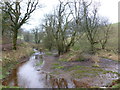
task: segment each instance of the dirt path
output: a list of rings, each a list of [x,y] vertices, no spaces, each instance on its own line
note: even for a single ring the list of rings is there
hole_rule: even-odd
[[[51,69],[52,68],[52,64],[56,62],[58,62],[54,60],[58,59],[52,56],[45,56],[44,58],[45,62],[43,68],[42,69],[48,72],[53,72],[55,70]]]

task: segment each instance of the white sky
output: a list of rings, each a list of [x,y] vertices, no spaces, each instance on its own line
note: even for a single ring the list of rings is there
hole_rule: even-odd
[[[30,20],[27,22],[30,24],[27,24],[23,25],[23,29],[24,28],[27,30],[29,30],[39,25],[40,22],[41,24],[43,17],[44,19],[44,15],[51,12],[56,5],[57,5],[58,1],[59,0],[39,0],[39,1],[43,6],[43,8],[41,8],[35,11],[31,16]],[[117,23],[118,21],[118,3],[120,0],[92,0],[95,1],[100,2],[101,6],[99,8],[99,12],[100,16],[104,16],[108,18],[111,23]]]

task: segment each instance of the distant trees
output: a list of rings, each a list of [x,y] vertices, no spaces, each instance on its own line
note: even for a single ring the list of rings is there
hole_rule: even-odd
[[[16,46],[17,42],[18,31],[25,22],[26,24],[26,22],[30,17],[31,13],[33,13],[33,10],[34,12],[38,4],[38,1],[33,1],[33,2],[30,0],[28,0],[26,7],[27,7],[24,15],[22,14],[21,9],[21,2],[16,2],[18,1],[14,2],[3,2],[4,4],[4,6],[2,10],[3,10],[3,12],[7,13],[9,15],[11,24],[10,25],[11,29],[13,33],[13,49],[16,50]]]
[[[32,31],[32,32],[34,35],[34,40],[36,44],[39,44],[41,40],[42,37],[39,36],[41,36],[40,33],[41,33],[39,28],[34,28]]]
[[[59,4],[53,11],[53,12],[47,15],[46,16],[42,25],[43,31],[42,31],[38,28],[36,28],[32,29],[32,33],[26,32],[24,33],[24,37],[25,41],[30,41],[30,36],[34,37],[34,40],[31,41],[33,41],[37,44],[43,43],[45,47],[51,50],[55,47],[58,51],[59,56],[60,55],[69,51],[72,46],[74,46],[74,45],[78,39],[80,40],[82,35],[85,35],[87,38],[87,40],[90,44],[90,51],[91,49],[92,53],[95,53],[96,49],[96,44],[100,44],[103,50],[105,47],[109,37],[110,27],[110,25],[108,25],[108,22],[98,16],[98,8],[97,6],[92,4],[92,0],[91,2],[85,0],[63,1],[63,2],[59,0]],[[38,3],[38,1],[33,1],[29,0],[26,5],[26,11],[22,14],[21,6],[21,2],[4,2],[3,8],[2,8],[4,16],[3,17],[3,25],[2,23],[3,28],[2,32],[3,34],[6,30],[9,30],[9,32],[7,31],[7,33],[13,37],[13,49],[16,49],[17,38],[18,36],[18,32],[23,24],[29,19],[31,14],[34,12],[37,7]],[[102,34],[100,35],[97,33],[101,32]],[[8,26],[6,27],[5,25],[7,24]]]
[[[24,41],[29,42],[31,41],[31,35],[29,31],[24,32],[26,31],[24,31],[23,35],[24,39],[23,37]]]
[[[43,40],[44,45],[47,49],[52,50],[53,48],[54,46],[55,48],[55,41],[54,34],[55,30],[54,32],[55,28],[55,23],[54,16],[52,15],[46,15],[45,21],[44,19],[45,24],[43,24],[43,28],[45,31],[45,36]]]
[[[104,48],[106,43],[108,39],[109,29],[110,27],[106,24],[105,23],[103,24],[104,30],[100,30],[105,34],[103,36],[99,36],[99,41],[98,38],[98,32],[101,26],[100,20],[102,19],[98,16],[98,7],[95,6],[97,5],[93,5],[93,7],[91,7],[92,5],[92,1],[90,2],[83,0],[74,0],[73,2],[67,1],[69,2],[62,2],[59,0],[59,6],[57,6],[57,9],[55,9],[53,14],[51,14],[46,17],[45,18],[45,22],[43,25],[44,29],[45,29],[47,41],[46,42],[51,50],[52,46],[56,46],[59,55],[65,53],[69,51],[70,47],[72,47],[76,41],[76,40],[80,39],[80,38],[83,34],[86,35],[87,39],[88,40],[90,44],[90,48],[93,54],[95,53],[95,45],[97,44],[101,44],[102,48]],[[104,37],[104,39],[100,39],[100,37]]]
[[[45,21],[45,24],[43,25],[45,28],[45,30],[48,38],[49,37],[51,36],[53,42],[54,40],[54,43],[58,51],[58,53],[59,55],[64,53],[68,51],[69,51],[70,47],[74,45],[75,41],[75,37],[77,32],[76,30],[73,30],[73,26],[71,22],[72,21],[72,17],[70,20],[71,12],[71,11],[67,9],[68,7],[68,2],[65,3],[60,1],[59,5],[55,11],[54,10],[54,14],[50,15]],[[51,45],[53,43],[52,41]]]

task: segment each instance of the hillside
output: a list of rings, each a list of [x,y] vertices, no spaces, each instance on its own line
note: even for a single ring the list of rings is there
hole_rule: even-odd
[[[111,29],[110,29],[108,41],[106,45],[106,50],[103,50],[99,51],[100,55],[100,56],[111,59],[116,60],[118,60],[118,54],[117,56],[118,48],[118,23],[115,23],[111,25]],[[90,48],[90,44],[89,41],[88,41],[86,36],[85,35],[78,41],[76,42],[78,43],[75,43],[74,47],[72,47],[73,50],[77,51],[80,50],[78,51],[83,51],[88,52]],[[99,49],[101,48],[100,44],[96,44],[96,48],[100,48]],[[113,55],[112,58],[109,58],[109,54],[111,57],[111,53]],[[97,34],[100,35],[101,34],[101,37],[103,33],[99,33]]]

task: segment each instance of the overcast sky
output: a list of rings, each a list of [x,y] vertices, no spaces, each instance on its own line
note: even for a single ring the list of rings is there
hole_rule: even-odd
[[[26,28],[24,29],[29,30],[39,25],[40,22],[41,24],[43,17],[44,19],[44,15],[51,12],[56,5],[58,4],[58,0],[39,0],[39,1],[43,6],[43,8],[37,9],[31,16],[30,21],[29,19],[28,24],[23,25],[22,28]],[[118,21],[118,3],[120,0],[92,0],[95,1],[100,2],[101,6],[99,8],[99,12],[100,16],[104,16],[108,18],[111,23],[117,23]]]

